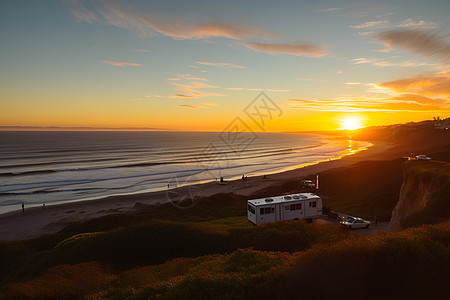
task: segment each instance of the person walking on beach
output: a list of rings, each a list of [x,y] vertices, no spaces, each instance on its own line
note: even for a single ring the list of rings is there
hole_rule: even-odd
[[[24,202],[22,202],[22,212],[24,212]]]

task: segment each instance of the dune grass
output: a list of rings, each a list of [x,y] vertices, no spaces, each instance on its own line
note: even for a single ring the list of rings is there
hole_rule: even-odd
[[[450,242],[450,223],[436,225],[429,225],[398,232],[385,233],[372,237],[367,236],[336,241],[332,244],[318,244],[305,251],[285,252],[262,251],[253,249],[238,249],[226,254],[215,254],[191,258],[177,258],[160,265],[140,266],[123,271],[112,270],[108,265],[91,262],[72,265],[58,265],[47,270],[44,274],[26,282],[11,283],[1,288],[0,293],[4,299],[20,298],[29,299],[45,298],[76,299],[82,298],[95,299],[329,299],[351,294],[351,298],[376,299],[444,299],[448,294],[448,282],[450,278],[450,254],[447,247]]]

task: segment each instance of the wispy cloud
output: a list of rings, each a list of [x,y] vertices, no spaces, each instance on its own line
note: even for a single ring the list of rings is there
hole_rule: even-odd
[[[247,67],[239,65],[238,65],[231,63],[220,63],[206,62],[202,62],[198,61],[195,63],[208,66],[213,66],[222,68],[227,69],[237,68],[240,69],[247,68]]]
[[[183,93],[178,93],[170,97],[173,98],[197,98],[209,96],[224,96],[224,95],[208,91],[208,89],[213,89],[218,87],[216,86],[205,83],[206,79],[202,78],[193,77],[192,75],[188,74],[172,74],[176,77],[168,78],[169,84],[175,87],[176,90]],[[196,80],[198,80],[204,81],[202,82]]]
[[[440,35],[436,32],[428,30],[412,29],[397,29],[380,33],[375,37],[380,41],[384,42],[387,47],[397,47],[405,49],[417,54],[442,61],[448,63],[450,62],[450,44],[448,40],[448,35]]]
[[[191,95],[180,94],[176,94],[169,97],[172,98],[199,98],[199,97]]]
[[[397,93],[406,94],[413,94],[423,96],[448,97],[446,98],[450,99],[450,72],[444,72],[430,75],[421,75],[404,79],[380,83],[377,85],[383,88],[387,88]]]
[[[123,67],[129,66],[140,67],[144,65],[137,63],[119,62],[111,61],[107,60],[100,61],[102,62],[114,66],[116,66]]]
[[[408,97],[400,97],[387,98],[359,97],[342,97],[335,99],[320,99],[316,100],[294,99],[288,99],[284,101],[290,108],[324,112],[372,112],[376,111],[381,112],[389,112],[404,111],[419,112],[442,111],[445,107],[445,102],[429,99],[429,101],[424,101],[428,98]]]
[[[318,10],[318,12],[327,12],[340,10],[343,8],[330,7],[332,8],[327,8]]]
[[[179,107],[190,108],[201,108],[199,106],[189,105],[178,105]]]
[[[105,1],[93,1],[90,6],[83,4],[86,2],[79,0],[67,0],[65,3],[74,16],[80,21],[91,23],[107,24],[133,31],[143,36],[151,36],[158,34],[172,37],[178,39],[206,39],[216,37],[223,37],[237,40],[256,37],[261,38],[271,38],[278,37],[281,35],[266,30],[247,25],[226,22],[217,20],[205,21],[190,20],[181,18],[177,16],[163,15],[158,13],[153,7],[133,5],[125,1],[121,2],[113,0]]]
[[[396,24],[392,23],[388,20],[384,20],[368,21],[358,25],[350,25],[351,28],[361,29],[370,28],[385,28],[389,27],[408,28],[423,28],[421,29],[430,28],[434,28],[436,27],[436,23],[430,21],[426,21],[422,19],[418,19],[408,18]]]
[[[423,29],[426,28],[436,28],[436,23],[428,21],[410,18],[405,20],[404,20],[397,25],[397,27],[410,28],[419,27]]]
[[[362,83],[358,82],[347,82],[344,84],[349,85],[359,85]]]
[[[354,28],[360,29],[365,28],[374,28],[372,27],[378,28],[387,27],[391,25],[391,23],[387,20],[381,20],[379,21],[370,21],[357,25],[352,25],[349,27]]]
[[[256,51],[263,52],[271,54],[286,54],[299,56],[316,57],[321,57],[327,55],[327,51],[324,47],[306,44],[274,44],[254,42],[242,43],[246,48],[247,47]]]
[[[409,67],[430,66],[435,66],[438,64],[423,63],[419,63],[411,61],[393,62],[387,61],[382,59],[372,58],[358,58],[350,60],[355,64],[370,64],[374,66],[381,67]]]
[[[100,20],[95,13],[86,7],[81,1],[77,0],[63,0],[63,2],[74,16],[77,20],[84,22],[91,23],[98,23],[102,22]]]
[[[209,102],[202,102],[202,104],[209,106],[218,106],[218,104]]]

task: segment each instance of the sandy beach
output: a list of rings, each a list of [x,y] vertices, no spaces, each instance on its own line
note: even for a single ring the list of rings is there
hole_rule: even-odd
[[[147,205],[159,205],[170,201],[173,195],[185,195],[188,191],[186,187],[182,187],[164,191],[113,196],[93,200],[88,200],[55,205],[48,205],[44,208],[40,207],[25,208],[24,213],[19,206],[18,210],[0,215],[0,240],[18,240],[31,238],[46,234],[52,234],[58,232],[70,223],[82,221],[115,213],[131,212],[138,211],[141,203]],[[214,181],[196,186],[201,196],[209,196],[220,193],[233,193],[248,196],[262,189],[282,183],[288,180],[297,179],[323,171],[334,168],[344,167],[364,160],[387,160],[397,158],[405,154],[400,148],[393,149],[393,144],[381,142],[376,142],[373,146],[366,150],[361,151],[355,154],[338,159],[324,162],[279,173],[267,175],[266,179],[261,176],[249,177],[247,181],[238,180],[228,181],[224,185]]]

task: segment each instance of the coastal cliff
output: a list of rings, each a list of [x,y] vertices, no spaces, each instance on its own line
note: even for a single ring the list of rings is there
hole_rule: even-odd
[[[400,230],[409,227],[424,224],[433,224],[445,221],[450,219],[450,164],[445,162],[423,161],[407,161],[404,166],[404,174],[398,202],[392,213],[390,226],[389,230]]]

